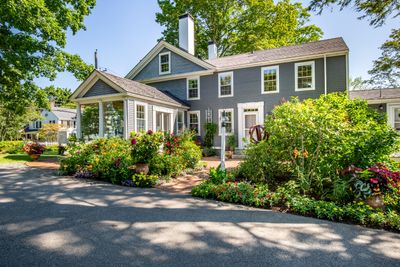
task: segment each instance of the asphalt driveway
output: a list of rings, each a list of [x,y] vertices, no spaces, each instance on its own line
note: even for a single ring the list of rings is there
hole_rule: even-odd
[[[185,195],[166,192],[155,189],[136,189],[79,180],[54,175],[54,171],[0,166],[0,266],[120,266],[125,265],[160,266],[400,266],[400,234],[350,225],[335,223],[297,216],[197,199]]]

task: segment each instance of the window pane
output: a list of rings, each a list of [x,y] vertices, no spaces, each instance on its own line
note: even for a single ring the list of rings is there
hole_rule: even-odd
[[[221,86],[220,91],[221,89],[221,93],[219,94],[224,95],[231,95],[231,86],[229,85],[225,86]]]
[[[168,72],[169,70],[169,64],[167,63],[168,64],[163,63],[162,65],[161,63],[161,72]]]
[[[305,65],[301,66],[298,66],[298,81],[297,79],[298,84],[298,88],[302,89],[311,88],[312,88],[312,65]]]
[[[266,92],[273,91],[277,91],[277,70],[275,69],[265,69],[264,72],[264,91]]]
[[[198,90],[196,89],[189,89],[189,98],[198,98]]]
[[[123,117],[124,119],[123,108],[123,101],[116,101],[112,102],[104,102],[103,105],[104,118],[103,122],[104,130],[104,136],[107,137],[119,136],[122,137],[124,132],[124,124]]]
[[[199,121],[198,114],[192,113],[193,114],[189,114],[189,128],[197,133],[199,133],[198,128],[199,130]]]
[[[222,75],[221,74],[220,79],[221,86],[226,85],[230,85],[231,83],[231,75]]]
[[[168,63],[169,61],[169,55],[167,54],[163,55],[161,55],[161,63]]]

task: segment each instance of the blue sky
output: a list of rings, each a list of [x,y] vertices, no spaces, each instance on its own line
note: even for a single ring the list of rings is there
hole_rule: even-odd
[[[116,75],[125,76],[134,66],[157,42],[161,35],[162,27],[155,22],[155,14],[159,8],[156,0],[120,0],[116,1],[106,0],[97,0],[97,4],[91,15],[86,18],[85,23],[87,30],[79,32],[75,35],[68,35],[66,51],[78,54],[87,62],[93,64],[93,50],[98,49],[99,66]],[[398,28],[398,21],[390,20],[382,27],[376,28],[370,27],[367,20],[357,20],[359,14],[350,8],[340,11],[335,7],[332,11],[329,7],[320,15],[312,14],[310,22],[320,27],[324,32],[324,39],[342,36],[350,49],[350,77],[362,76],[364,79],[368,78],[368,71],[372,66],[372,61],[380,56],[379,46],[388,38],[391,28]],[[73,92],[80,83],[70,74],[61,73],[53,83],[43,79],[38,80],[39,85],[44,86],[52,84],[56,86],[70,88]],[[309,0],[302,0],[303,5],[308,5]]]

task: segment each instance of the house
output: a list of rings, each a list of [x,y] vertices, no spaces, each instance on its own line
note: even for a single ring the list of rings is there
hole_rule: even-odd
[[[400,88],[387,88],[383,89],[378,89],[360,90],[350,91],[349,95],[351,99],[362,99],[367,100],[369,106],[376,109],[381,112],[387,113],[388,119],[388,124],[395,128],[396,130],[400,131]]]
[[[342,37],[302,44],[218,58],[216,44],[210,41],[208,49],[208,59],[203,60],[195,56],[194,26],[193,18],[187,14],[179,17],[179,48],[162,40],[146,54],[141,61],[123,78],[102,71],[94,70],[72,95],[71,100],[77,103],[77,135],[88,140],[97,136],[111,136],[118,135],[127,138],[131,130],[157,130],[178,132],[185,128],[193,129],[201,138],[205,132],[203,125],[207,122],[219,123],[225,110],[227,133],[235,135],[240,150],[245,146],[249,128],[254,125],[263,123],[264,116],[284,99],[288,99],[292,96],[297,96],[301,99],[318,97],[322,94],[348,90],[348,56],[349,50]],[[88,107],[91,113],[99,115],[90,125],[80,124]],[[220,139],[217,135],[214,141],[218,149]]]
[[[39,140],[39,135],[38,133],[42,126],[46,124],[56,124],[60,125],[58,133],[58,143],[66,143],[69,136],[76,133],[76,110],[74,109],[55,107],[53,102],[50,110],[45,109],[41,110],[41,118],[30,122],[24,130],[24,136],[26,140]]]

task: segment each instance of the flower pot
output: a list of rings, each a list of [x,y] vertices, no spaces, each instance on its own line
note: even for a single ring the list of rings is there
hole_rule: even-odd
[[[142,173],[146,175],[149,173],[149,164],[145,163],[137,163],[136,162],[135,167],[136,165],[135,172],[139,174]]]
[[[38,160],[41,155],[39,154],[31,154],[29,155],[33,161]]]
[[[374,195],[368,198],[367,197],[366,203],[371,207],[376,209],[385,207],[384,206],[384,203],[382,195]]]
[[[227,159],[232,159],[233,155],[233,151],[227,151],[226,150],[225,155]]]

